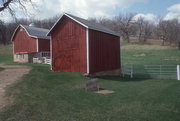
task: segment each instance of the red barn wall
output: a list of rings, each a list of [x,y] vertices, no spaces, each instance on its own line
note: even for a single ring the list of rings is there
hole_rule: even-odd
[[[100,72],[103,71],[107,71],[111,70],[120,69],[120,37],[115,36],[101,32],[95,31],[93,30],[89,30],[89,56],[90,69],[90,73]]]
[[[37,52],[36,39],[28,36],[28,35],[24,29],[22,30],[24,31],[20,31],[20,27],[19,30],[18,29],[13,39],[14,45],[14,53],[30,53]]]
[[[46,39],[38,39],[39,52],[48,51],[50,51],[50,40]]]
[[[56,26],[56,27],[52,33],[51,38],[52,36],[52,68],[54,71],[71,72],[79,72],[86,73],[87,66],[86,53],[86,28],[82,26],[74,21],[65,16],[64,15],[62,19],[61,17],[61,21]]]

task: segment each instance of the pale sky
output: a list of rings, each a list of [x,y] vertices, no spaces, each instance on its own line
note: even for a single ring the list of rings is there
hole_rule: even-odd
[[[87,19],[87,18],[100,17],[105,17],[110,18],[119,14],[120,13],[133,13],[137,14],[137,18],[141,16],[148,20],[152,21],[156,20],[158,16],[162,16],[163,18],[167,20],[177,18],[180,20],[180,0],[32,0],[36,6],[37,9],[34,10],[29,4],[27,4],[28,10],[30,13],[31,18],[42,19],[49,18],[62,13],[64,12],[72,14]],[[7,11],[4,12],[0,14],[0,19],[2,19],[5,21],[10,21],[12,18],[7,13]],[[18,6],[13,6],[14,8],[17,12],[17,17],[20,18],[28,18],[28,16],[25,16],[22,11],[19,10]]]

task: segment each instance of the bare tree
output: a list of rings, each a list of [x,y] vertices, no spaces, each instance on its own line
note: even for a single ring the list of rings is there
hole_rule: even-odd
[[[180,24],[177,19],[173,19],[175,20],[161,20],[158,25],[157,30],[157,34],[163,41],[162,40],[162,45],[165,45],[165,42],[168,42],[170,44],[174,43],[178,43],[180,40],[180,34],[179,36],[180,30]]]
[[[98,22],[97,18],[88,18],[89,21],[94,23],[98,23]]]
[[[153,34],[154,25],[149,23],[150,22],[146,21],[144,23],[144,34],[143,41],[146,42],[148,38],[153,37],[152,33]]]
[[[160,38],[161,40],[162,38],[162,46],[164,46],[166,41],[168,40],[167,36],[168,32],[168,22],[166,21],[160,20],[157,28],[157,34]]]
[[[16,14],[16,10],[14,6],[18,7],[20,9],[26,13],[27,14],[28,12],[27,11],[26,4],[29,3],[34,7],[32,1],[33,0],[1,0],[0,5],[0,13],[6,10],[6,11],[10,13],[10,14],[15,20],[17,23]],[[0,27],[1,25],[0,30],[0,39],[1,43],[7,44],[5,43],[7,43],[7,39],[11,38],[7,35],[5,34],[9,33],[6,31],[9,31],[5,25],[4,24],[2,20],[0,20]]]
[[[0,20],[0,43],[6,44],[5,43],[6,37],[5,39],[6,35],[5,37],[6,32],[6,28],[3,21]]]
[[[126,40],[129,44],[130,40],[130,33],[132,32],[130,32],[132,29],[132,24],[131,23],[134,16],[134,14],[129,13],[131,14],[127,14],[121,15],[120,13],[120,15],[115,17],[114,20],[114,24],[116,28],[116,31],[119,31],[121,34],[124,40]]]
[[[146,42],[146,40],[152,35],[152,31],[154,30],[152,30],[154,26],[152,25],[154,24],[150,24],[150,22],[145,20],[144,18],[140,17],[139,17],[137,21],[136,21],[138,33],[138,38],[140,42]]]
[[[144,33],[143,34],[144,30],[144,18],[143,17],[139,17],[137,21],[136,22],[136,23],[138,27],[138,38],[140,42],[141,40],[141,39]]]
[[[50,29],[52,27],[59,17],[59,15],[58,15],[56,16],[55,16],[51,18],[42,20],[26,19],[19,19],[15,22],[6,23],[6,25],[4,22],[0,21],[0,43],[3,44],[8,44],[12,42],[10,42],[13,32],[14,34],[14,31],[17,27],[19,24],[25,25],[28,25],[32,23],[33,23],[37,26],[35,27]]]
[[[7,10],[11,15],[12,16],[15,18],[16,14],[15,13],[16,10],[13,8],[13,4],[14,5],[18,6],[21,10],[28,12],[27,11],[25,4],[27,3],[31,3],[29,4],[33,5],[32,2],[32,0],[1,0],[2,4],[1,2],[2,5],[0,7],[0,12],[5,11],[3,10]]]

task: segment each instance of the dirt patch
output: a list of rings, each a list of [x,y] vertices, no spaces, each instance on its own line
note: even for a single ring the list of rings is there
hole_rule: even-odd
[[[101,94],[105,95],[115,93],[114,91],[108,90],[101,90],[94,92],[100,94]]]
[[[168,46],[154,45],[146,45],[132,44],[127,44],[129,45],[125,45],[120,48],[123,50],[163,50],[172,49],[176,49],[178,48]]]
[[[142,57],[147,55],[143,53],[141,54],[136,54],[132,56],[138,57]]]
[[[6,70],[1,71],[0,74],[0,110],[7,105],[11,103],[12,103],[12,99],[9,98],[11,97],[7,97],[5,91],[5,90],[7,87],[8,86],[12,84],[21,78],[23,75],[28,74],[31,69],[30,67],[26,66],[19,66],[9,65],[11,66],[7,65],[1,65],[0,63],[0,67],[4,68]]]

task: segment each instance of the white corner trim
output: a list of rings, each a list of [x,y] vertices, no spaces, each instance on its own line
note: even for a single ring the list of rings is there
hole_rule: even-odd
[[[89,74],[89,31],[87,27],[86,32],[86,48],[87,52],[86,50],[87,54],[87,56],[86,54],[87,58],[87,74]]]
[[[52,63],[53,65],[52,60],[52,37],[50,35],[50,53],[51,65],[51,71],[52,69]]]
[[[36,47],[38,53],[39,51],[39,46],[38,39],[36,39]]]
[[[15,30],[12,35],[11,38],[11,40],[12,42],[15,35],[16,32],[20,26],[20,24]]]

